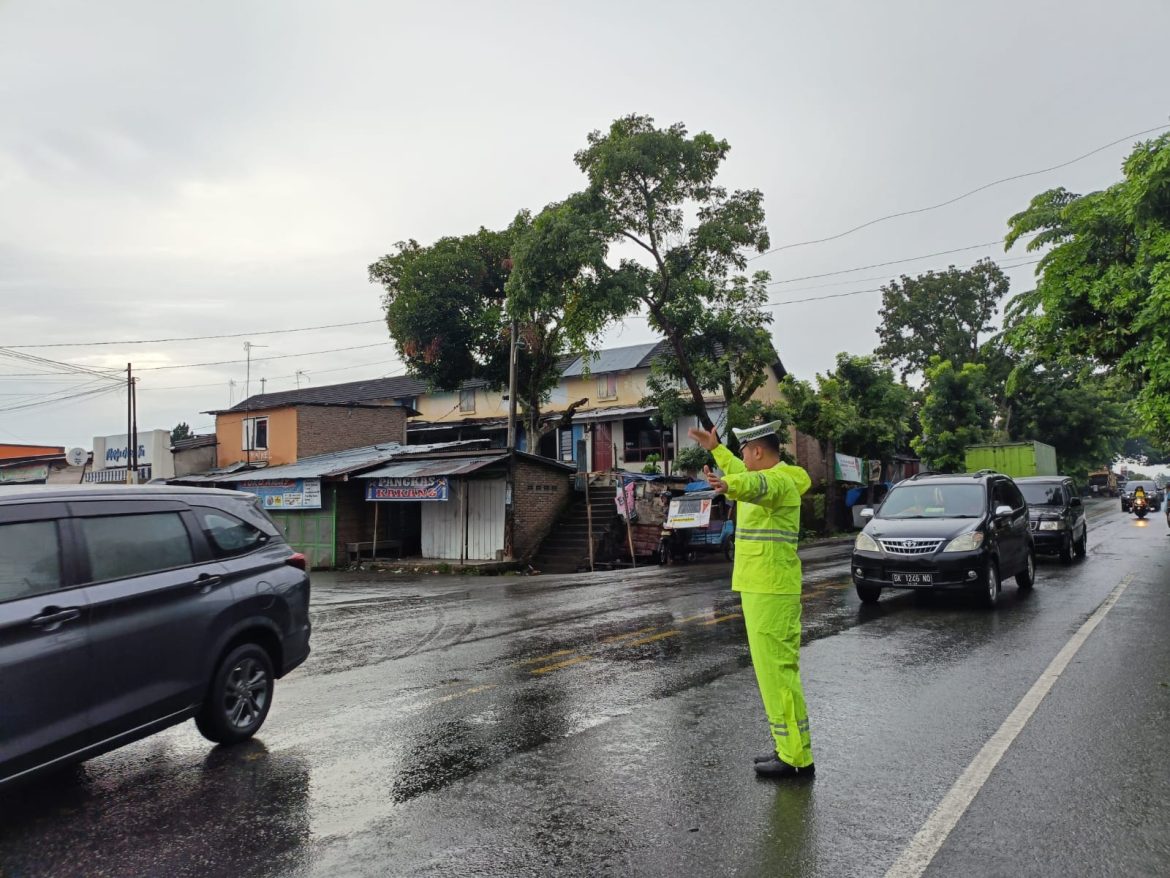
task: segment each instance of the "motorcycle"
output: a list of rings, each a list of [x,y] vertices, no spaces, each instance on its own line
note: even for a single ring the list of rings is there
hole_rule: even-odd
[[[1140,519],[1144,519],[1149,511],[1149,507],[1148,502],[1145,497],[1137,496],[1131,502],[1131,511]]]

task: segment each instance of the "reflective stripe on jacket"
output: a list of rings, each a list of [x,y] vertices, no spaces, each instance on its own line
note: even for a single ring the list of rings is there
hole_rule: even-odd
[[[800,497],[811,487],[811,478],[801,467],[780,464],[763,471],[749,472],[743,463],[721,444],[712,451],[716,462],[724,474],[723,479],[728,485],[727,498],[737,502],[732,589],[741,592],[781,594],[799,594],[801,590],[801,565],[797,555],[800,527]]]

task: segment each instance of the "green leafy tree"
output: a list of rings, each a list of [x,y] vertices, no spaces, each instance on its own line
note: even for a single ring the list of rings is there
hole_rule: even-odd
[[[899,366],[902,376],[923,373],[934,356],[958,365],[980,361],[981,337],[991,331],[998,304],[1009,290],[1009,279],[992,260],[983,260],[964,271],[953,266],[942,272],[928,272],[913,278],[906,276],[883,287],[883,300],[877,332],[881,342],[875,353],[880,357]]]
[[[553,205],[535,220],[523,210],[505,231],[482,230],[470,235],[443,238],[425,247],[413,241],[398,244],[395,251],[370,266],[370,279],[385,287],[384,303],[389,331],[409,371],[437,389],[451,391],[472,380],[484,381],[492,390],[508,387],[511,338],[510,315],[514,314],[521,324],[517,374],[517,394],[533,449],[537,440],[588,400],[576,401],[551,424],[544,419],[542,408],[560,377],[559,363],[568,351],[593,339],[612,315],[602,285],[585,283],[582,262],[588,255],[585,244],[560,231],[561,208]],[[560,253],[557,247],[575,243],[578,249]]]
[[[620,288],[624,277],[606,264],[607,243],[596,216],[589,208],[587,196],[575,195],[563,202],[547,206],[534,220],[522,213],[513,226],[512,269],[506,283],[508,316],[520,322],[523,353],[518,362],[518,400],[524,412],[528,436],[538,437],[558,426],[569,426],[574,411],[589,399],[575,400],[557,419],[542,421],[542,410],[561,375],[558,365],[567,352],[584,353],[596,346],[599,334],[608,323],[622,316],[629,299]]]
[[[816,385],[787,376],[783,389],[792,423],[799,430],[817,441],[828,468],[825,485],[826,521],[831,531],[839,526],[837,512],[837,488],[833,470],[836,452],[843,438],[853,430],[861,415],[857,407],[849,397],[845,384],[835,374],[816,375]]]
[[[1105,190],[1078,196],[1060,187],[1035,196],[1027,209],[1009,219],[1008,249],[1026,235],[1035,234],[1026,247],[1030,250],[1050,248],[1038,264],[1036,289],[1016,297],[1007,308],[1008,334],[1017,347],[1034,352],[1048,362],[1068,363],[1086,358],[1120,376],[1133,391],[1145,432],[1159,442],[1170,442],[1170,133],[1136,145],[1124,163],[1124,179]]]
[[[875,356],[862,356],[838,353],[836,370],[831,374],[840,384],[842,398],[848,401],[856,412],[856,417],[848,422],[839,438],[839,449],[844,453],[870,460],[889,461],[896,453],[908,451],[916,402],[914,391],[896,379],[892,368]]]
[[[1089,472],[1114,459],[1122,450],[1127,432],[1126,408],[1117,392],[1116,383],[1107,377],[1087,371],[1035,366],[1025,362],[1015,370],[1007,383],[1005,394],[1013,415],[1006,437],[1012,441],[1039,440],[1055,447],[1060,473],[1085,481]]]
[[[770,332],[771,315],[761,308],[767,297],[766,287],[760,282],[737,278],[730,283],[724,299],[697,317],[695,335],[682,339],[685,360],[705,399],[719,399],[726,413],[726,423],[721,426],[727,442],[735,444],[730,428],[747,426],[762,420],[783,419],[783,409],[771,409],[753,397],[767,383],[769,371],[779,363]],[[685,381],[682,361],[671,347],[653,362],[642,404],[657,408],[664,423],[672,423],[680,417],[702,415]]]
[[[745,278],[747,252],[764,252],[770,243],[764,224],[763,195],[757,190],[729,191],[715,181],[730,144],[703,131],[691,137],[682,123],[659,129],[649,116],[630,115],[614,121],[607,132],[595,131],[588,136],[588,144],[574,159],[590,182],[579,206],[590,215],[611,245],[621,244],[639,258],[621,258],[614,288],[624,295],[614,312],[625,315],[645,307],[649,325],[667,340],[674,359],[662,374],[677,376],[700,423],[712,427],[704,395],[725,377],[725,365],[715,348],[721,334],[736,335],[741,319],[763,328],[769,317],[759,306],[757,292],[769,277],[764,271]],[[739,308],[740,312],[729,324],[728,311]]]
[[[180,422],[171,432],[170,442],[173,444],[181,440],[192,438],[194,434],[186,422]]]
[[[932,472],[963,472],[965,468],[965,447],[986,442],[991,436],[995,406],[988,392],[985,366],[966,362],[958,369],[948,360],[933,358],[926,370],[926,388],[920,415],[922,435],[913,439],[911,445]]]
[[[510,269],[509,256],[515,236],[511,229],[501,232],[482,228],[474,234],[441,238],[427,247],[414,240],[398,243],[393,251],[368,267],[370,280],[383,286],[387,325],[398,352],[410,372],[438,390],[454,390],[468,380],[481,379],[497,389],[507,383],[510,341],[504,316],[505,285]]]

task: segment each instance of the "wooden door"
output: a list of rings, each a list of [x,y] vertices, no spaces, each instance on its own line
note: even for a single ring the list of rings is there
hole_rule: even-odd
[[[596,424],[593,428],[592,464],[591,469],[595,472],[609,471],[614,466],[613,453],[612,432],[610,422]]]

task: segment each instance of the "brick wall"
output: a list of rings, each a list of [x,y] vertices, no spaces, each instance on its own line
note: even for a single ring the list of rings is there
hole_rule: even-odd
[[[314,455],[370,445],[395,442],[406,445],[406,410],[397,406],[366,407],[318,406],[297,406],[297,458],[302,459]]]
[[[793,430],[794,436],[792,444],[793,451],[797,464],[808,472],[812,481],[812,490],[824,485],[828,476],[828,472],[825,457],[821,450],[819,442],[812,437],[799,431]]]
[[[551,530],[571,497],[571,474],[518,458],[516,466],[515,489],[514,553],[519,559],[531,556]]]

